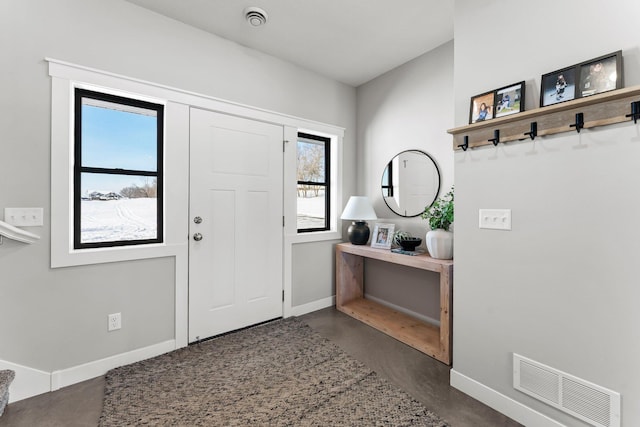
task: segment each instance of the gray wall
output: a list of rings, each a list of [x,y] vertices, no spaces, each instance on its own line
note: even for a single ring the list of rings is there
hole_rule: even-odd
[[[640,253],[640,198],[638,188],[640,180],[640,128],[631,122],[582,132],[476,149],[455,154],[456,198],[453,367],[456,371],[571,427],[586,425],[512,389],[511,353],[515,352],[623,394],[623,426],[640,426],[640,384],[637,363],[640,358],[638,327],[640,321],[637,258]],[[579,0],[526,2],[503,0],[484,1],[457,0],[455,16],[455,126],[468,124],[469,97],[520,80],[527,80],[527,109],[538,108],[540,75],[617,50],[623,49],[625,86],[640,85],[640,37],[635,30],[640,6],[636,0],[583,2]],[[478,229],[478,208],[512,208],[513,230],[509,232]]]
[[[0,166],[0,212],[6,207],[32,206],[45,208],[45,226],[30,230],[43,236],[40,241],[30,246],[6,241],[0,248],[0,339],[0,359],[46,371],[62,369],[174,338],[174,262],[171,258],[56,269],[49,269],[50,143],[50,83],[45,56],[292,115],[345,127],[344,163],[353,165],[355,152],[355,89],[320,76],[312,72],[189,27],[119,0],[58,0],[54,2],[34,0],[3,0],[0,5],[0,64],[3,71],[0,81],[0,120],[2,155]],[[332,246],[307,244],[294,269],[294,276],[316,261],[315,254],[325,263],[328,272],[332,267],[326,260]],[[107,313],[122,312],[123,330],[110,334],[106,333]],[[346,195],[354,191],[355,173],[351,166],[344,173]],[[331,295],[331,291],[314,289],[318,283],[293,283],[314,295]]]
[[[388,162],[399,152],[410,149],[418,149],[428,153],[437,161],[441,175],[441,196],[453,185],[453,155],[446,130],[453,127],[454,92],[453,87],[454,43],[451,41],[357,88],[358,158],[358,194],[369,196],[373,203],[379,222],[389,222],[395,224],[396,230],[401,229],[423,239],[422,249],[424,249],[424,238],[428,227],[427,222],[419,218],[401,218],[389,209],[383,200],[380,188],[382,173]],[[439,319],[439,306],[429,302],[439,301],[438,275],[424,272],[417,278],[425,282],[422,287],[417,286],[414,272],[406,268],[395,269],[391,275],[384,264],[369,262],[365,271],[366,293],[375,297],[434,319]],[[393,277],[394,290],[388,289],[391,276]],[[394,283],[409,282],[398,288]]]
[[[313,243],[299,243],[293,245],[294,250],[292,260],[294,268],[292,280],[293,285],[292,294],[292,307],[299,306],[328,298],[335,295],[335,245],[338,241],[328,241]],[[346,237],[346,232],[342,234]]]

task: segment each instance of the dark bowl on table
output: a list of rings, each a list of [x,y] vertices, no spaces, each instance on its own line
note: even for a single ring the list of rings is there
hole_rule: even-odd
[[[401,248],[406,251],[414,251],[416,247],[420,245],[422,241],[422,239],[421,238],[413,237],[408,237],[410,238],[406,238],[399,241]]]

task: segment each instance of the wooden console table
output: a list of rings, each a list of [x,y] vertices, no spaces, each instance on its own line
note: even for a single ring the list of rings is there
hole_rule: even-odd
[[[354,245],[350,243],[336,244],[336,306],[338,310],[351,316],[448,365],[451,365],[451,342],[453,261],[434,259],[427,255],[412,256],[393,253],[388,250],[372,248],[365,245]],[[440,327],[429,324],[410,316],[364,298],[364,258],[369,258],[439,273],[440,277]]]

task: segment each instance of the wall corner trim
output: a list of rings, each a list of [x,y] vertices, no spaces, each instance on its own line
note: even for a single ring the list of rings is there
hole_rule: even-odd
[[[492,389],[477,381],[453,369],[450,371],[450,385],[455,388],[476,399],[490,407],[524,425],[528,425],[542,427],[564,427],[564,424],[560,423],[537,411],[497,391]]]
[[[168,340],[163,342],[142,348],[119,354],[62,370],[53,371],[51,374],[51,392],[64,387],[106,374],[111,369],[133,363],[150,358],[169,352],[176,349],[176,340]]]
[[[172,339],[142,348],[119,354],[62,370],[47,372],[5,361],[0,359],[0,369],[10,369],[16,372],[15,378],[9,389],[10,403],[38,395],[103,375],[111,369],[157,356],[176,349],[176,341]]]
[[[30,397],[50,391],[50,373],[10,362],[2,360],[0,360],[0,370],[8,369],[15,371],[15,378],[9,388],[9,403],[24,399]]]
[[[328,297],[308,303],[301,305],[295,306],[291,308],[291,316],[300,316],[311,312],[330,307],[335,305],[335,296]]]

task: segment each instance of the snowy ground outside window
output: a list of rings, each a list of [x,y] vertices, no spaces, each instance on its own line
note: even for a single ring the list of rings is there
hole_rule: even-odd
[[[136,198],[134,199],[104,200],[82,200],[81,205],[81,239],[82,243],[140,240],[157,238],[157,217],[156,212],[157,198]]]
[[[321,228],[325,228],[325,199],[324,195],[314,197],[297,197],[297,229]]]
[[[81,239],[82,243],[140,240],[157,238],[157,223],[156,206],[157,198],[136,198],[134,199],[104,200],[82,200],[81,205]],[[312,228],[323,228],[325,224],[325,199],[323,195],[316,197],[297,197],[297,229]]]

